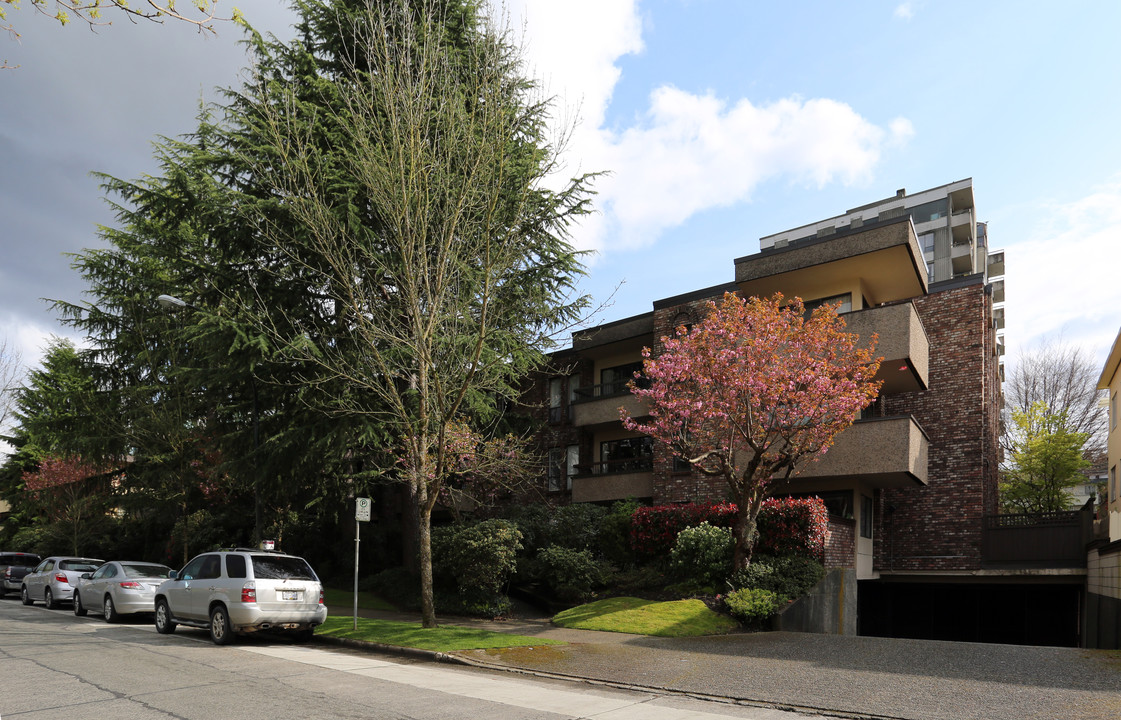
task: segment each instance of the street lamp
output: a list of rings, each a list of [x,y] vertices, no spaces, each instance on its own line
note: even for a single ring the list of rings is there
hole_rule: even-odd
[[[254,472],[253,482],[254,508],[254,543],[258,544],[262,541],[263,511],[259,490],[258,473]],[[257,387],[254,377],[250,374],[252,400],[254,462],[259,461],[260,442],[259,437],[259,412]],[[174,311],[193,306],[178,297],[166,294],[160,294],[156,299],[160,306],[165,309]]]

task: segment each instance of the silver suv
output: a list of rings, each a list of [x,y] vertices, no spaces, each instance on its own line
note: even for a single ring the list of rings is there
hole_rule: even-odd
[[[286,631],[299,641],[309,641],[316,626],[324,622],[327,615],[320,581],[310,566],[303,558],[272,551],[238,548],[201,554],[160,584],[154,595],[155,627],[162,634],[172,633],[178,624],[209,629],[212,641],[220,646],[229,643],[235,634],[267,630]]]

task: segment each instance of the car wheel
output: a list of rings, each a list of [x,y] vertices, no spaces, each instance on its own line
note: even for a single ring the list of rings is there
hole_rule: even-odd
[[[54,600],[53,593],[49,587],[45,589],[44,596],[44,601],[46,609],[55,609],[57,605]]]
[[[103,608],[104,612],[104,618],[107,623],[114,623],[120,620],[120,616],[117,612],[111,596],[105,595],[104,604]]]
[[[161,634],[170,634],[174,632],[177,625],[171,618],[171,615],[166,601],[161,599],[156,602],[154,622],[157,632]]]
[[[24,586],[21,587],[21,601],[23,605],[32,605],[34,601],[31,597],[25,584]]]
[[[232,640],[232,632],[229,619],[226,608],[221,605],[217,605],[210,611],[210,633],[212,641],[217,645],[228,645]]]
[[[87,610],[82,603],[79,592],[75,592],[73,600],[73,607],[74,615],[80,617],[87,615]]]

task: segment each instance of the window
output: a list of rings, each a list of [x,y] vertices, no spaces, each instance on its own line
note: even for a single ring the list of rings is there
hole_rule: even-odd
[[[572,405],[577,402],[580,386],[580,377],[578,374],[570,375],[567,381],[568,385],[567,390],[568,414],[568,419],[572,421]]]
[[[919,244],[925,257],[932,257],[934,253],[934,240],[935,234],[932,232],[922,234],[918,238]]]
[[[204,557],[204,561],[198,574],[196,579],[215,579],[221,577],[221,555],[208,555]]]
[[[850,520],[854,519],[853,492],[847,490],[812,493],[797,493],[788,495],[787,497],[802,498],[811,498],[816,497],[822,500],[830,516]]]
[[[861,494],[860,536],[863,538],[871,538],[873,530],[873,503],[872,498]]]
[[[687,472],[691,471],[691,463],[687,460],[676,454],[673,457],[672,471],[676,473]]]
[[[622,394],[628,392],[627,384],[632,380],[641,381],[635,378],[635,373],[641,373],[643,369],[643,361],[637,362],[601,369],[601,396],[606,397]]]
[[[653,438],[642,436],[601,442],[600,451],[600,472],[605,473],[650,471],[653,467]]]
[[[913,223],[918,224],[945,217],[948,214],[949,208],[948,198],[942,198],[937,200],[912,207],[909,210]]]
[[[572,490],[572,478],[578,473],[579,455],[579,445],[570,445],[566,447],[566,489]]]
[[[842,294],[813,300],[803,303],[806,317],[808,319],[814,310],[825,305],[832,305],[838,314],[852,312],[852,307],[851,292]]]
[[[1109,414],[1110,416],[1111,430],[1116,429],[1118,420],[1118,394],[1115,392],[1112,396]]]
[[[1116,465],[1110,469],[1110,500],[1115,502],[1118,498],[1118,492],[1117,469]]]
[[[108,577],[112,577],[116,575],[116,567],[108,564],[103,566],[93,574],[92,579],[99,579]]]
[[[550,448],[548,452],[547,469],[547,490],[550,492],[557,492],[561,491],[563,478],[565,469],[566,455],[564,448]]]
[[[550,423],[556,423],[560,422],[561,418],[563,390],[563,379],[558,377],[550,379],[549,392],[549,415],[548,419]]]
[[[246,569],[246,564],[245,557],[241,555],[231,554],[225,557],[227,577],[234,579],[247,578]]]

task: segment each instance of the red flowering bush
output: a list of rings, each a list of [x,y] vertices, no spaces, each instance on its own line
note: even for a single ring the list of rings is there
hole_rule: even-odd
[[[820,559],[823,555],[828,526],[828,512],[819,498],[768,498],[763,504],[758,521],[760,534],[756,550],[771,555],[801,554]],[[706,522],[715,527],[732,527],[735,520],[736,506],[731,503],[705,504],[686,504],[640,507],[634,512],[631,522],[631,544],[636,555],[647,558],[664,557],[669,554],[681,530]]]

